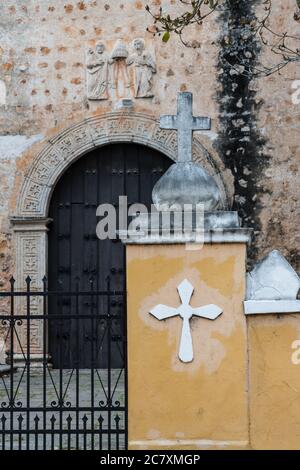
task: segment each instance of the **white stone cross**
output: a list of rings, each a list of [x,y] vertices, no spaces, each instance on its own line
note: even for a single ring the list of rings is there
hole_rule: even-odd
[[[192,162],[192,145],[193,131],[198,130],[211,130],[211,119],[207,117],[193,117],[193,95],[189,92],[179,92],[177,99],[177,115],[164,115],[160,117],[160,128],[165,129],[173,129],[177,130],[178,161],[181,162]]]
[[[194,356],[193,353],[193,347],[190,326],[190,320],[192,316],[196,316],[212,320],[214,320],[224,311],[216,305],[212,304],[196,308],[192,308],[189,304],[194,290],[194,288],[191,284],[186,278],[177,288],[182,304],[177,308],[170,307],[162,304],[155,306],[150,312],[153,316],[159,320],[164,320],[175,316],[180,315],[183,321],[178,358],[183,362],[187,363],[193,361]]]

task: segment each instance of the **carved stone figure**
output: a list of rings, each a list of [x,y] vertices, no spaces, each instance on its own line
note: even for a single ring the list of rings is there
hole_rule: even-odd
[[[88,99],[93,100],[104,100],[108,98],[108,56],[105,51],[105,47],[102,42],[98,42],[94,51],[91,47],[88,51],[87,62],[87,91]]]
[[[153,58],[149,52],[145,50],[145,44],[143,39],[138,38],[133,41],[133,48],[135,52],[127,59],[127,65],[134,65],[135,69],[135,98],[146,98],[153,97],[152,86],[152,78],[154,73],[156,73],[156,65]]]
[[[143,39],[137,38],[132,43],[133,50],[130,55],[126,44],[122,39],[118,39],[114,45],[111,53],[105,52],[105,46],[103,42],[98,42],[95,48],[91,47],[87,50],[87,59],[86,63],[87,73],[87,98],[90,100],[105,100],[109,98],[114,100],[137,98],[146,98],[153,97],[152,84],[153,74],[156,73],[156,65],[154,60],[150,53],[145,48],[145,43]]]

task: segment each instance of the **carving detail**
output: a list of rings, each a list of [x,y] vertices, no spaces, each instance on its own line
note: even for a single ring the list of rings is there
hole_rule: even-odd
[[[87,75],[87,96],[89,100],[105,100],[109,98],[114,99],[129,98],[149,98],[153,97],[153,76],[156,72],[156,63],[150,52],[146,48],[144,39],[136,38],[133,42],[131,47],[132,53],[126,45],[120,38],[114,45],[110,55],[106,52],[106,48],[103,42],[97,42],[95,48],[89,47],[87,53],[86,65]]]
[[[145,48],[145,43],[143,39],[138,38],[133,41],[133,47],[135,51],[132,55],[127,61],[128,65],[134,64],[135,70],[135,98],[148,98],[153,97],[152,86],[152,78],[156,71],[156,65],[151,55]]]
[[[128,69],[127,65],[128,65],[127,59],[129,54],[126,46],[122,40],[118,40],[114,47],[111,56],[110,63],[110,77],[111,75],[110,86],[111,92],[118,97],[130,97],[130,78]]]
[[[86,64],[87,70],[87,95],[89,100],[104,100],[108,98],[108,55],[105,51],[105,46],[101,41],[96,44],[95,50],[89,48],[87,55],[87,60]]]
[[[41,289],[41,280],[45,272],[45,261],[41,255],[45,252],[45,234],[42,232],[37,233],[33,231],[31,233],[25,230],[24,232],[16,232],[17,257],[18,263],[16,263],[17,269],[17,289],[20,290],[26,289],[25,282],[26,277],[29,275],[31,279],[30,286],[31,291],[37,289]],[[30,330],[31,354],[40,354],[43,350],[43,344],[42,321],[38,320],[32,320]],[[20,345],[16,345],[16,351],[19,355],[26,349],[27,343],[27,338],[26,323],[16,327],[20,341]],[[40,314],[43,310],[41,297],[30,296],[30,311],[31,315]],[[27,310],[26,300],[23,296],[16,299],[16,309],[21,314],[25,314]]]
[[[37,200],[30,200],[29,198],[25,198],[24,205],[24,210],[27,212],[33,212],[33,213],[37,211],[39,205]]]

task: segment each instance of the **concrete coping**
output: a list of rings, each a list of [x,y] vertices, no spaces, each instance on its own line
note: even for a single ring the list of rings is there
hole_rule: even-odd
[[[300,300],[289,300],[250,300],[244,301],[244,311],[245,315],[258,314],[269,314],[276,313],[274,314],[291,313],[300,313]]]
[[[129,245],[140,244],[187,244],[185,243],[199,244],[236,243],[243,243],[247,244],[251,242],[252,230],[250,229],[241,228],[239,229],[216,229],[207,231],[207,230],[202,231],[198,230],[178,234],[161,231],[156,232],[152,230],[150,234],[143,233],[139,234],[135,232],[125,231],[120,231],[119,234],[122,242]]]
[[[133,231],[129,226],[129,230],[119,230],[118,235],[124,244],[184,244],[188,243],[199,244],[232,243],[250,243],[252,233],[251,229],[240,227],[240,220],[236,211],[219,211],[205,212],[200,214],[193,212],[184,212],[184,214],[179,212],[165,212],[161,211],[153,214],[144,213],[139,215],[132,221],[136,224]],[[185,219],[186,224],[182,225]],[[139,230],[135,229],[138,225]]]

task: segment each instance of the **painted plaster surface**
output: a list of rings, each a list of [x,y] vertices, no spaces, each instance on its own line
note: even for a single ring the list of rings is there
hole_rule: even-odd
[[[127,246],[128,272],[127,276],[128,300],[129,416],[129,440],[132,448],[246,448],[248,440],[247,413],[246,323],[241,302],[245,294],[244,272],[245,268],[245,247],[233,244],[229,246],[222,245],[206,246],[200,251],[187,252],[183,246]],[[190,305],[195,306],[213,303],[222,306],[223,314],[213,322],[199,318],[191,321],[194,352],[194,362],[183,364],[178,358],[178,346],[181,328],[181,318],[172,318],[160,323],[148,313],[152,306],[161,303],[176,307],[179,303],[176,287],[184,276],[196,287]]]
[[[249,323],[250,365],[250,433],[251,445],[253,449],[299,449],[300,435],[300,426],[299,421],[300,409],[299,392],[300,388],[299,361],[295,361],[297,357],[297,350],[292,348],[293,343],[300,338],[299,317],[294,314],[288,316],[267,315],[248,318]]]

